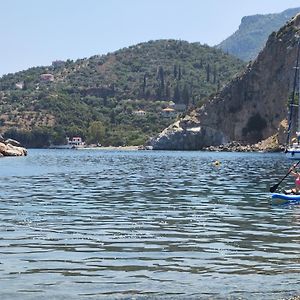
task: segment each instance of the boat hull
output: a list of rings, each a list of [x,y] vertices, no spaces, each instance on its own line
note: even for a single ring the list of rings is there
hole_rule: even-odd
[[[295,160],[300,160],[300,149],[290,149],[286,151],[286,156],[288,159]]]

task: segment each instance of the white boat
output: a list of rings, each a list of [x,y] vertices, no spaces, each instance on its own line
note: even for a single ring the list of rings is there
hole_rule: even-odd
[[[289,159],[300,160],[300,146],[298,142],[297,143],[293,143],[292,146],[289,147],[286,151],[286,157]]]
[[[66,139],[67,143],[62,145],[52,145],[48,148],[57,149],[80,149],[86,147],[86,146],[85,142],[83,142],[81,137],[73,137],[71,140],[68,136]]]
[[[289,103],[289,109],[288,124],[286,148],[285,152],[288,159],[300,160],[300,111],[299,107],[300,89],[300,74],[299,70],[300,46],[300,39],[299,37],[297,55],[295,70],[293,90]],[[295,109],[299,110],[295,113]]]

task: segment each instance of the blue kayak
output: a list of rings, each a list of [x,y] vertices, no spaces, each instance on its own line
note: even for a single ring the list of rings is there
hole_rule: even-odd
[[[293,203],[300,203],[300,193],[299,195],[289,194],[285,194],[276,193],[272,194],[272,202],[276,204]]]

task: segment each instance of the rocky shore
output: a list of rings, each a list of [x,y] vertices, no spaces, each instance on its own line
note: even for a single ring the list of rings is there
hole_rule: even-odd
[[[266,145],[261,142],[256,144],[250,145],[244,145],[234,141],[223,145],[215,146],[210,146],[203,149],[206,151],[227,152],[280,152],[284,151],[284,147],[280,145]]]
[[[11,139],[7,139],[5,140],[0,134],[0,157],[9,156],[26,156],[27,154],[27,149],[21,146],[21,145],[18,141]]]

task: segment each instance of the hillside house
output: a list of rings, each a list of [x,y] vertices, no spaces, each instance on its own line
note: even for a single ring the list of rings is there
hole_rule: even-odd
[[[61,60],[56,60],[52,62],[52,66],[55,68],[63,67],[65,65],[65,61]]]
[[[21,91],[24,87],[24,82],[19,82],[15,84],[15,86],[17,89],[21,89]]]
[[[180,103],[176,104],[175,104],[173,108],[177,111],[182,112],[186,111],[187,107],[186,104]]]
[[[142,110],[137,110],[132,112],[134,113],[132,114],[139,116],[145,116],[146,115],[146,111]]]
[[[166,108],[161,111],[161,115],[166,118],[172,118],[176,116],[177,115],[177,111],[176,113],[175,109],[168,107]]]
[[[76,147],[81,147],[79,146],[83,147],[85,144],[82,139],[81,137],[72,137],[71,140],[68,136],[67,139],[67,143],[69,146]]]
[[[51,74],[45,73],[47,74],[42,74],[40,75],[40,79],[45,82],[53,82],[54,80],[54,76],[55,75]]]
[[[171,108],[175,109],[175,103],[173,101],[169,101],[168,103],[168,107]]]

